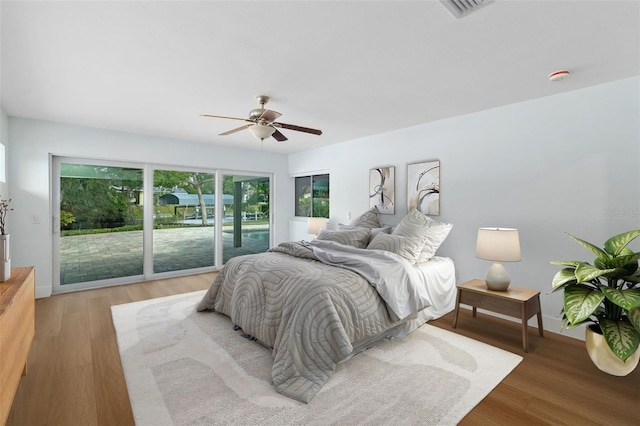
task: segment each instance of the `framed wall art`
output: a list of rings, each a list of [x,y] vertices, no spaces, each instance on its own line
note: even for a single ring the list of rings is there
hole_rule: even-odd
[[[407,174],[407,188],[408,212],[414,208],[428,215],[440,215],[440,160],[411,164],[408,165]]]
[[[370,170],[369,178],[370,182],[369,187],[370,207],[377,207],[379,213],[384,214],[395,214],[395,167],[379,167]]]

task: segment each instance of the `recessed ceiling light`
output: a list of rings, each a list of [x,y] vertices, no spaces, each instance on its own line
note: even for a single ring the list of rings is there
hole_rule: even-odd
[[[559,71],[552,72],[548,77],[550,82],[555,82],[563,80],[569,77],[570,75],[570,71],[568,70],[557,70]]]

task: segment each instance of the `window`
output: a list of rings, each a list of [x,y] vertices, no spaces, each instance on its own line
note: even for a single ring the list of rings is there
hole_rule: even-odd
[[[324,174],[320,175],[302,176],[295,178],[295,197],[296,201],[295,210],[295,215],[302,217],[329,217],[329,174]]]

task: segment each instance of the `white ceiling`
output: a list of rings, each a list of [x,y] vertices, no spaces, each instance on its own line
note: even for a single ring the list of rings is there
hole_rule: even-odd
[[[426,1],[205,1],[58,2],[2,1],[1,6],[1,104],[8,115],[187,140],[284,153],[306,150],[441,119],[626,78],[640,74],[640,1],[495,1],[464,18],[456,19],[438,0]],[[278,121],[324,130],[321,137],[283,129],[289,141],[281,143],[271,139],[261,143],[246,130],[226,137],[217,135],[242,123],[199,117],[200,113],[244,117],[256,106],[255,95],[271,95],[269,107],[284,114]],[[557,84],[547,81],[549,72],[569,67],[573,76]]]

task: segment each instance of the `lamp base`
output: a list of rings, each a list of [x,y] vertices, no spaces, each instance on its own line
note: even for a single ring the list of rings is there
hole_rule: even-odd
[[[489,290],[500,291],[504,291],[508,290],[510,283],[510,277],[503,265],[499,262],[494,262],[488,271],[485,277],[485,282]]]

